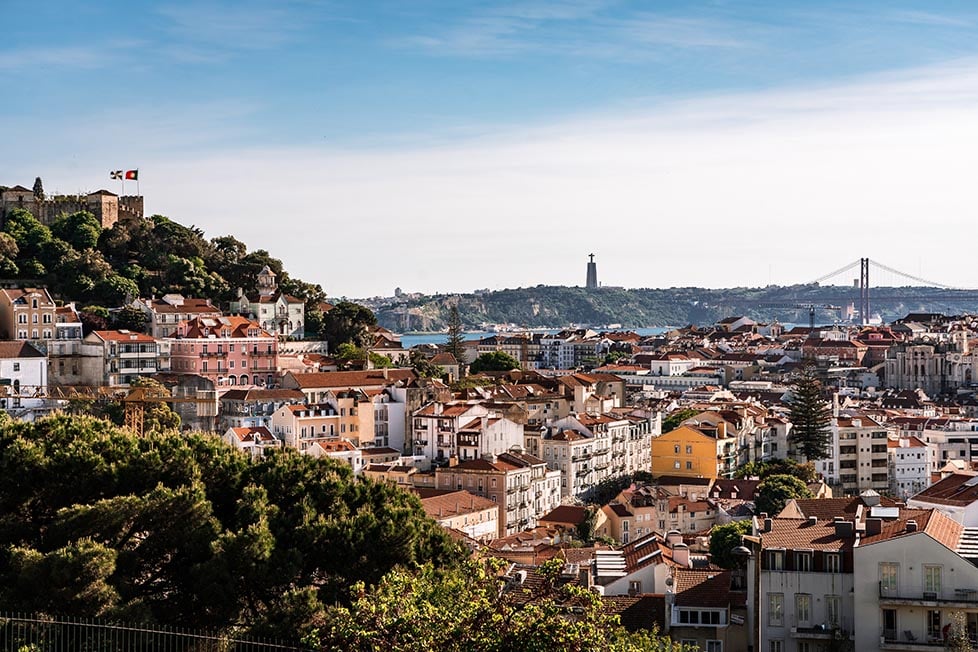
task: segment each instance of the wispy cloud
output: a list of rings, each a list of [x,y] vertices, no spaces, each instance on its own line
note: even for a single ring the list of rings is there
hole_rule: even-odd
[[[117,61],[122,54],[133,49],[139,44],[135,41],[110,41],[95,45],[74,45],[30,47],[14,48],[0,51],[0,70],[9,71],[32,70],[42,70],[51,68],[66,69],[95,69],[107,66]]]
[[[604,58],[653,54],[660,48],[706,49],[743,47],[749,43],[735,34],[747,31],[759,32],[759,26],[736,22],[723,17],[678,17],[647,12],[622,16],[605,14],[606,2],[579,2],[570,4],[528,3],[500,6],[474,13],[440,29],[401,38],[395,42],[401,46],[418,47],[434,54],[479,57],[508,56],[529,52],[539,52],[567,56]]]
[[[962,287],[978,282],[967,256],[946,256],[948,233],[963,233],[973,212],[971,172],[978,143],[978,60],[963,60],[954,64],[862,78],[845,83],[713,96],[565,119],[546,126],[499,130],[456,142],[363,150],[303,147],[225,149],[199,156],[162,151],[142,159],[149,208],[198,225],[214,235],[230,232],[283,258],[291,273],[323,284],[332,293],[357,297],[391,290],[394,283],[410,289],[445,290],[581,282],[585,249],[576,258],[567,246],[574,234],[586,232],[608,283],[635,286],[758,284],[805,281],[863,254],[886,260],[923,260],[921,273]],[[356,224],[385,238],[354,239],[322,260],[322,241],[334,235],[337,224]],[[425,265],[414,265],[402,252],[426,250]],[[330,216],[320,224],[309,219],[317,214]],[[269,215],[275,216],[276,229],[268,230]],[[507,251],[506,264],[500,264],[499,250]]]
[[[923,26],[946,27],[966,28],[974,26],[974,22],[966,19],[962,17],[917,10],[894,10],[883,15],[889,20]]]
[[[204,1],[187,4],[170,4],[159,7],[157,11],[165,19],[164,30],[178,40],[172,52],[185,49],[199,57],[206,52],[215,53],[276,48],[292,40],[306,28],[307,24],[301,13],[309,8],[288,2],[273,3]]]

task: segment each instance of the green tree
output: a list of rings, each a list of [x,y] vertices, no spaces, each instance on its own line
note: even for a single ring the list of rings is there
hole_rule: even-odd
[[[461,365],[465,358],[464,335],[464,327],[459,313],[457,304],[451,306],[449,313],[447,334],[445,347],[445,351],[452,354]]]
[[[773,517],[783,510],[787,502],[791,499],[811,498],[812,494],[805,483],[798,478],[790,475],[773,475],[766,478],[757,488],[755,504],[758,513],[764,512]]]
[[[791,396],[788,402],[792,427],[790,433],[790,442],[797,453],[803,456],[807,462],[824,459],[830,455],[831,439],[831,413],[827,404],[821,397],[821,384],[818,379],[814,365],[808,364],[804,369],[799,378],[793,383]]]
[[[13,238],[23,259],[38,256],[46,242],[51,240],[52,235],[49,228],[41,223],[27,210],[17,208],[8,212],[4,220],[3,231]]]
[[[710,532],[709,552],[713,563],[724,568],[733,569],[740,563],[732,553],[735,548],[742,545],[742,537],[751,531],[751,520],[741,520],[713,527]]]
[[[81,211],[68,215],[64,215],[56,220],[51,227],[51,231],[54,236],[69,243],[77,250],[93,249],[97,246],[102,230],[101,223],[91,212]]]
[[[440,378],[444,375],[442,369],[430,361],[424,354],[417,350],[412,350],[409,354],[409,364],[415,371],[419,377],[426,378]]]
[[[452,539],[425,515],[417,498],[389,484],[356,480],[348,466],[287,451],[254,461],[210,435],[148,432],[144,438],[92,417],[59,415],[27,423],[6,423],[0,432],[0,611],[23,609],[45,613],[132,620],[236,632],[261,631],[293,639],[300,628],[325,620],[326,605],[349,603],[348,587],[360,581],[369,590],[395,568],[414,568],[428,563],[448,571],[462,560],[462,552]]]
[[[734,477],[739,479],[756,477],[762,480],[771,475],[791,475],[798,478],[807,484],[818,481],[818,475],[812,462],[801,463],[789,458],[764,461],[753,461],[740,466],[735,472]]]
[[[664,434],[678,428],[682,422],[698,414],[696,410],[685,408],[672,412],[669,416],[664,419],[662,426],[662,433]]]
[[[45,193],[43,187],[43,183],[40,177],[36,177],[33,186],[33,195],[37,201],[43,201],[45,198]]]
[[[335,351],[340,344],[348,343],[361,348],[371,344],[370,340],[369,327],[376,325],[377,321],[373,312],[364,306],[349,301],[340,301],[329,312],[324,315],[321,335]]]
[[[145,313],[141,310],[133,306],[128,305],[111,314],[111,325],[113,329],[120,330],[127,330],[141,333],[146,331],[147,325],[147,321]]]
[[[533,583],[534,589],[514,588],[502,592],[499,576],[502,564],[495,559],[488,562],[469,561],[460,569],[447,571],[427,565],[416,571],[397,568],[372,589],[361,584],[352,587],[353,602],[349,605],[331,609],[323,622],[309,632],[306,640],[322,649],[344,649],[371,652],[425,652],[436,649],[440,652],[530,650],[537,652],[578,652],[601,650],[612,652],[677,651],[682,649],[653,629],[630,634],[621,627],[617,616],[609,615],[602,607],[601,598],[579,586],[560,583],[561,561],[554,559],[540,567],[541,581]]]
[[[488,371],[507,371],[520,368],[520,363],[515,358],[503,351],[494,351],[481,354],[470,366],[470,372],[476,374]]]
[[[593,542],[595,537],[595,532],[598,516],[598,507],[591,505],[585,508],[585,514],[583,520],[576,526],[576,534],[579,540],[586,544]]]

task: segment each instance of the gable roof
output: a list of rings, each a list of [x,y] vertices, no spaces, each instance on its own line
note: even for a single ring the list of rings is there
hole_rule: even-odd
[[[953,473],[914,496],[912,500],[925,502],[938,505],[957,506],[964,507],[978,500],[978,474],[967,471]]]
[[[40,351],[27,342],[21,341],[0,341],[0,358],[7,359],[32,358],[45,358],[45,354]]]

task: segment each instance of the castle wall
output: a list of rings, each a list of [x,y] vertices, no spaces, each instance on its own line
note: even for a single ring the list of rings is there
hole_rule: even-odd
[[[38,202],[31,192],[7,190],[0,197],[0,217],[5,217],[10,210],[20,208],[28,211],[43,224],[49,226],[63,215],[83,211],[90,212],[97,218],[104,229],[111,228],[121,219],[141,219],[143,215],[143,196],[117,196],[109,194],[95,194],[84,196],[59,195],[51,197],[42,202]]]

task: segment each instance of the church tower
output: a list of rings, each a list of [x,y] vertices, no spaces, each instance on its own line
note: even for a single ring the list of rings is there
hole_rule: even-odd
[[[269,295],[274,294],[277,288],[276,275],[266,264],[257,276],[257,290],[260,295]]]
[[[589,254],[590,261],[589,261],[587,266],[586,289],[597,289],[598,285],[596,264],[594,261],[594,253]]]

